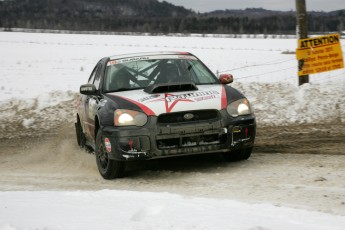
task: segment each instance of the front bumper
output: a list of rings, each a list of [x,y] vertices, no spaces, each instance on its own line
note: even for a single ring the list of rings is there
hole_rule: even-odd
[[[111,126],[102,127],[103,136],[110,140],[111,147],[108,153],[110,159],[125,161],[130,160],[142,160],[177,156],[217,152],[227,152],[236,149],[252,147],[254,143],[256,130],[256,124],[254,115],[250,115],[233,118],[227,115],[226,111],[221,111],[221,118],[213,121],[178,124],[179,123],[164,125],[157,124],[157,117],[152,117],[144,127],[115,127]]]

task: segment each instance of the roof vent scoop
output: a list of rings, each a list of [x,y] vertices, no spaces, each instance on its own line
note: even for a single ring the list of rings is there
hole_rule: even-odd
[[[145,92],[150,94],[161,93],[172,92],[189,91],[198,90],[198,89],[194,82],[180,82],[178,83],[172,83],[154,84],[149,86],[144,89]]]

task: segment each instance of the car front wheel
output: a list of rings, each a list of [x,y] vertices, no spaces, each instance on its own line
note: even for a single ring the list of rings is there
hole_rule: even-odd
[[[119,178],[123,176],[124,175],[125,167],[125,163],[126,162],[109,159],[106,149],[104,141],[104,137],[101,130],[98,130],[96,138],[96,150],[95,148],[96,161],[98,169],[101,175],[104,179],[110,179]]]

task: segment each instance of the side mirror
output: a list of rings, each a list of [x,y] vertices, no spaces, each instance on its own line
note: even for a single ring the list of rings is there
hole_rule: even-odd
[[[230,74],[220,74],[219,79],[220,80],[222,84],[229,84],[233,82],[233,76]]]
[[[85,85],[81,85],[80,88],[80,93],[84,95],[97,95],[97,90],[95,86],[96,85],[90,84],[83,84]]]

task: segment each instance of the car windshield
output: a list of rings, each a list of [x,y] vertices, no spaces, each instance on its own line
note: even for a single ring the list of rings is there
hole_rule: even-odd
[[[111,60],[108,62],[105,74],[104,86],[105,92],[111,92],[145,88],[148,86],[155,84],[163,84],[192,82],[196,84],[215,84],[220,82],[218,80],[214,75],[203,63],[193,56],[187,55],[161,55],[157,56],[138,57],[125,59]]]

